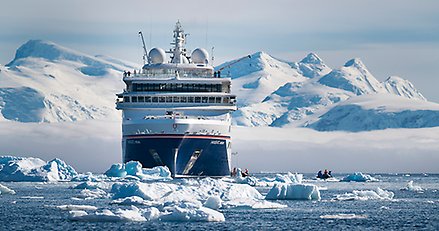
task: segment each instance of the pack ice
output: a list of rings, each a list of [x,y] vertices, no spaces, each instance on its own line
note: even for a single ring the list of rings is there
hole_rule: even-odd
[[[56,158],[48,162],[38,158],[28,157],[0,156],[0,181],[29,181],[33,182],[50,181],[63,181],[71,179],[77,175],[75,169],[61,160]]]

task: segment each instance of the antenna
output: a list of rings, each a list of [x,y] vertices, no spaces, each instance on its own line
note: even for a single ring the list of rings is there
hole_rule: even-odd
[[[143,57],[144,64],[148,63],[149,59],[148,61],[147,51],[144,39],[143,34],[140,30],[139,32],[139,35],[141,38],[142,43],[144,52]]]

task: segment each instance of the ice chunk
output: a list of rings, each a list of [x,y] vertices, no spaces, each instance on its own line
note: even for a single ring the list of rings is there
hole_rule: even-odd
[[[170,213],[162,215],[159,220],[166,221],[200,221],[217,222],[221,222],[225,221],[225,218],[223,214],[219,212],[209,208],[203,207],[196,208],[196,207],[192,208],[188,207],[189,208],[174,207],[170,212]]]
[[[127,205],[151,205],[151,203],[149,203],[140,197],[136,196],[130,196],[132,197],[121,198],[111,201],[110,204]]]
[[[232,209],[276,209],[285,208],[288,206],[282,204],[270,202],[265,200],[256,200],[241,198],[242,199],[237,199],[230,201],[224,202],[222,205],[223,208]]]
[[[336,196],[335,200],[345,201],[358,200],[364,200],[362,201],[369,200],[389,200],[393,199],[394,195],[394,193],[393,192],[384,190],[380,188],[378,188],[374,191],[375,190],[355,190],[351,193],[347,193],[338,195]]]
[[[81,211],[87,210],[94,211],[98,209],[97,207],[89,205],[74,205],[70,204],[72,205],[65,205],[55,206],[58,208],[65,211],[71,211],[76,210],[74,211],[83,210]]]
[[[380,181],[377,179],[372,177],[372,176],[365,174],[364,174],[360,172],[356,172],[356,173],[351,174],[343,178],[341,181],[346,182],[354,181],[355,182],[375,182]]]
[[[108,195],[104,190],[98,189],[93,189],[91,190],[87,189],[83,189],[82,191],[81,189],[80,195],[77,196],[77,198],[87,200],[91,199],[106,198],[108,197]]]
[[[111,186],[107,183],[103,182],[95,182],[85,181],[87,182],[83,182],[73,187],[73,189],[109,189],[110,187]]]
[[[421,193],[424,191],[420,186],[413,185],[413,181],[409,181],[406,186],[407,187],[400,189],[402,190],[411,191]]]
[[[0,181],[60,181],[69,180],[76,176],[77,172],[70,166],[63,161],[59,159],[54,159],[46,163],[46,162],[38,158],[27,157],[22,157],[2,156],[0,159]]]
[[[15,194],[15,191],[1,184],[0,185],[0,194]]]
[[[118,221],[146,221],[145,217],[142,216],[142,212],[136,207],[132,205],[131,209],[125,210],[119,209],[115,212],[105,209],[100,212],[96,212],[92,214],[88,214],[87,212],[83,211],[76,211],[74,210],[69,212],[69,219],[73,221],[87,221],[92,222],[107,221],[111,222]]]
[[[271,200],[279,200],[277,199],[286,200],[320,200],[320,192],[317,186],[310,184],[294,184],[280,183],[273,186],[264,199]]]
[[[206,201],[205,200],[204,207],[210,208],[215,210],[219,210],[217,209],[221,208],[222,201],[220,197],[218,196],[213,196],[209,197]]]
[[[123,177],[127,175],[127,171],[126,173],[124,164],[118,163],[114,164],[105,172],[105,174],[106,176],[111,177]]]
[[[141,162],[135,161],[131,161],[124,164],[114,164],[104,173],[109,177],[119,177],[134,176],[142,180],[171,180],[171,173],[166,166],[158,166],[151,168],[142,168]]]
[[[143,215],[147,220],[152,221],[150,220],[155,220],[159,218],[161,214],[159,210],[160,209],[158,209],[154,207],[150,207],[143,210]]]
[[[174,189],[176,185],[163,183],[148,184],[139,182],[130,182],[128,183],[117,183],[113,184],[111,191],[113,194],[113,199],[115,199],[133,196],[137,196],[146,200],[153,200],[158,199],[168,193],[171,193]]]
[[[320,216],[320,218],[325,219],[364,219],[368,217],[367,215],[363,215],[349,214],[335,214],[331,215],[324,215]]]
[[[293,184],[291,183],[297,184],[301,184],[303,179],[303,174],[293,173],[289,172],[285,175],[280,174],[276,174],[275,178],[270,178],[266,177],[259,179],[257,185],[260,186],[271,186],[271,187],[278,183],[282,183]]]

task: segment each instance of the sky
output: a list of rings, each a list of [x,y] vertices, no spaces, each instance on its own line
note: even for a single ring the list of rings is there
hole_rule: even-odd
[[[371,72],[381,81],[392,75],[397,75],[410,80],[430,101],[439,102],[439,93],[436,89],[439,84],[437,69],[439,62],[439,1],[433,0],[414,1],[400,0],[372,0],[362,1],[340,0],[318,0],[308,1],[286,0],[267,1],[249,0],[197,1],[193,0],[181,1],[156,1],[134,0],[121,1],[83,0],[70,1],[48,0],[18,0],[2,2],[2,12],[0,16],[0,63],[4,65],[12,60],[16,49],[29,39],[45,39],[88,54],[103,54],[138,63],[142,62],[142,50],[140,40],[137,34],[142,29],[148,48],[155,47],[169,48],[173,29],[176,21],[180,20],[189,36],[187,47],[191,49],[201,46],[210,51],[214,47],[215,66],[225,61],[263,50],[277,58],[297,62],[310,52],[315,52],[332,68],[340,67],[348,60],[355,57],[361,58]]]

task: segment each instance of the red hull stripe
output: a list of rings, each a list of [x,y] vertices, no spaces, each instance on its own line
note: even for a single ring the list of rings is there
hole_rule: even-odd
[[[155,134],[153,135],[128,135],[124,136],[125,138],[134,139],[141,139],[160,138],[179,138],[192,139],[190,138],[199,139],[223,139],[228,140],[232,138],[229,136],[219,136],[199,135],[186,135],[166,134]]]

